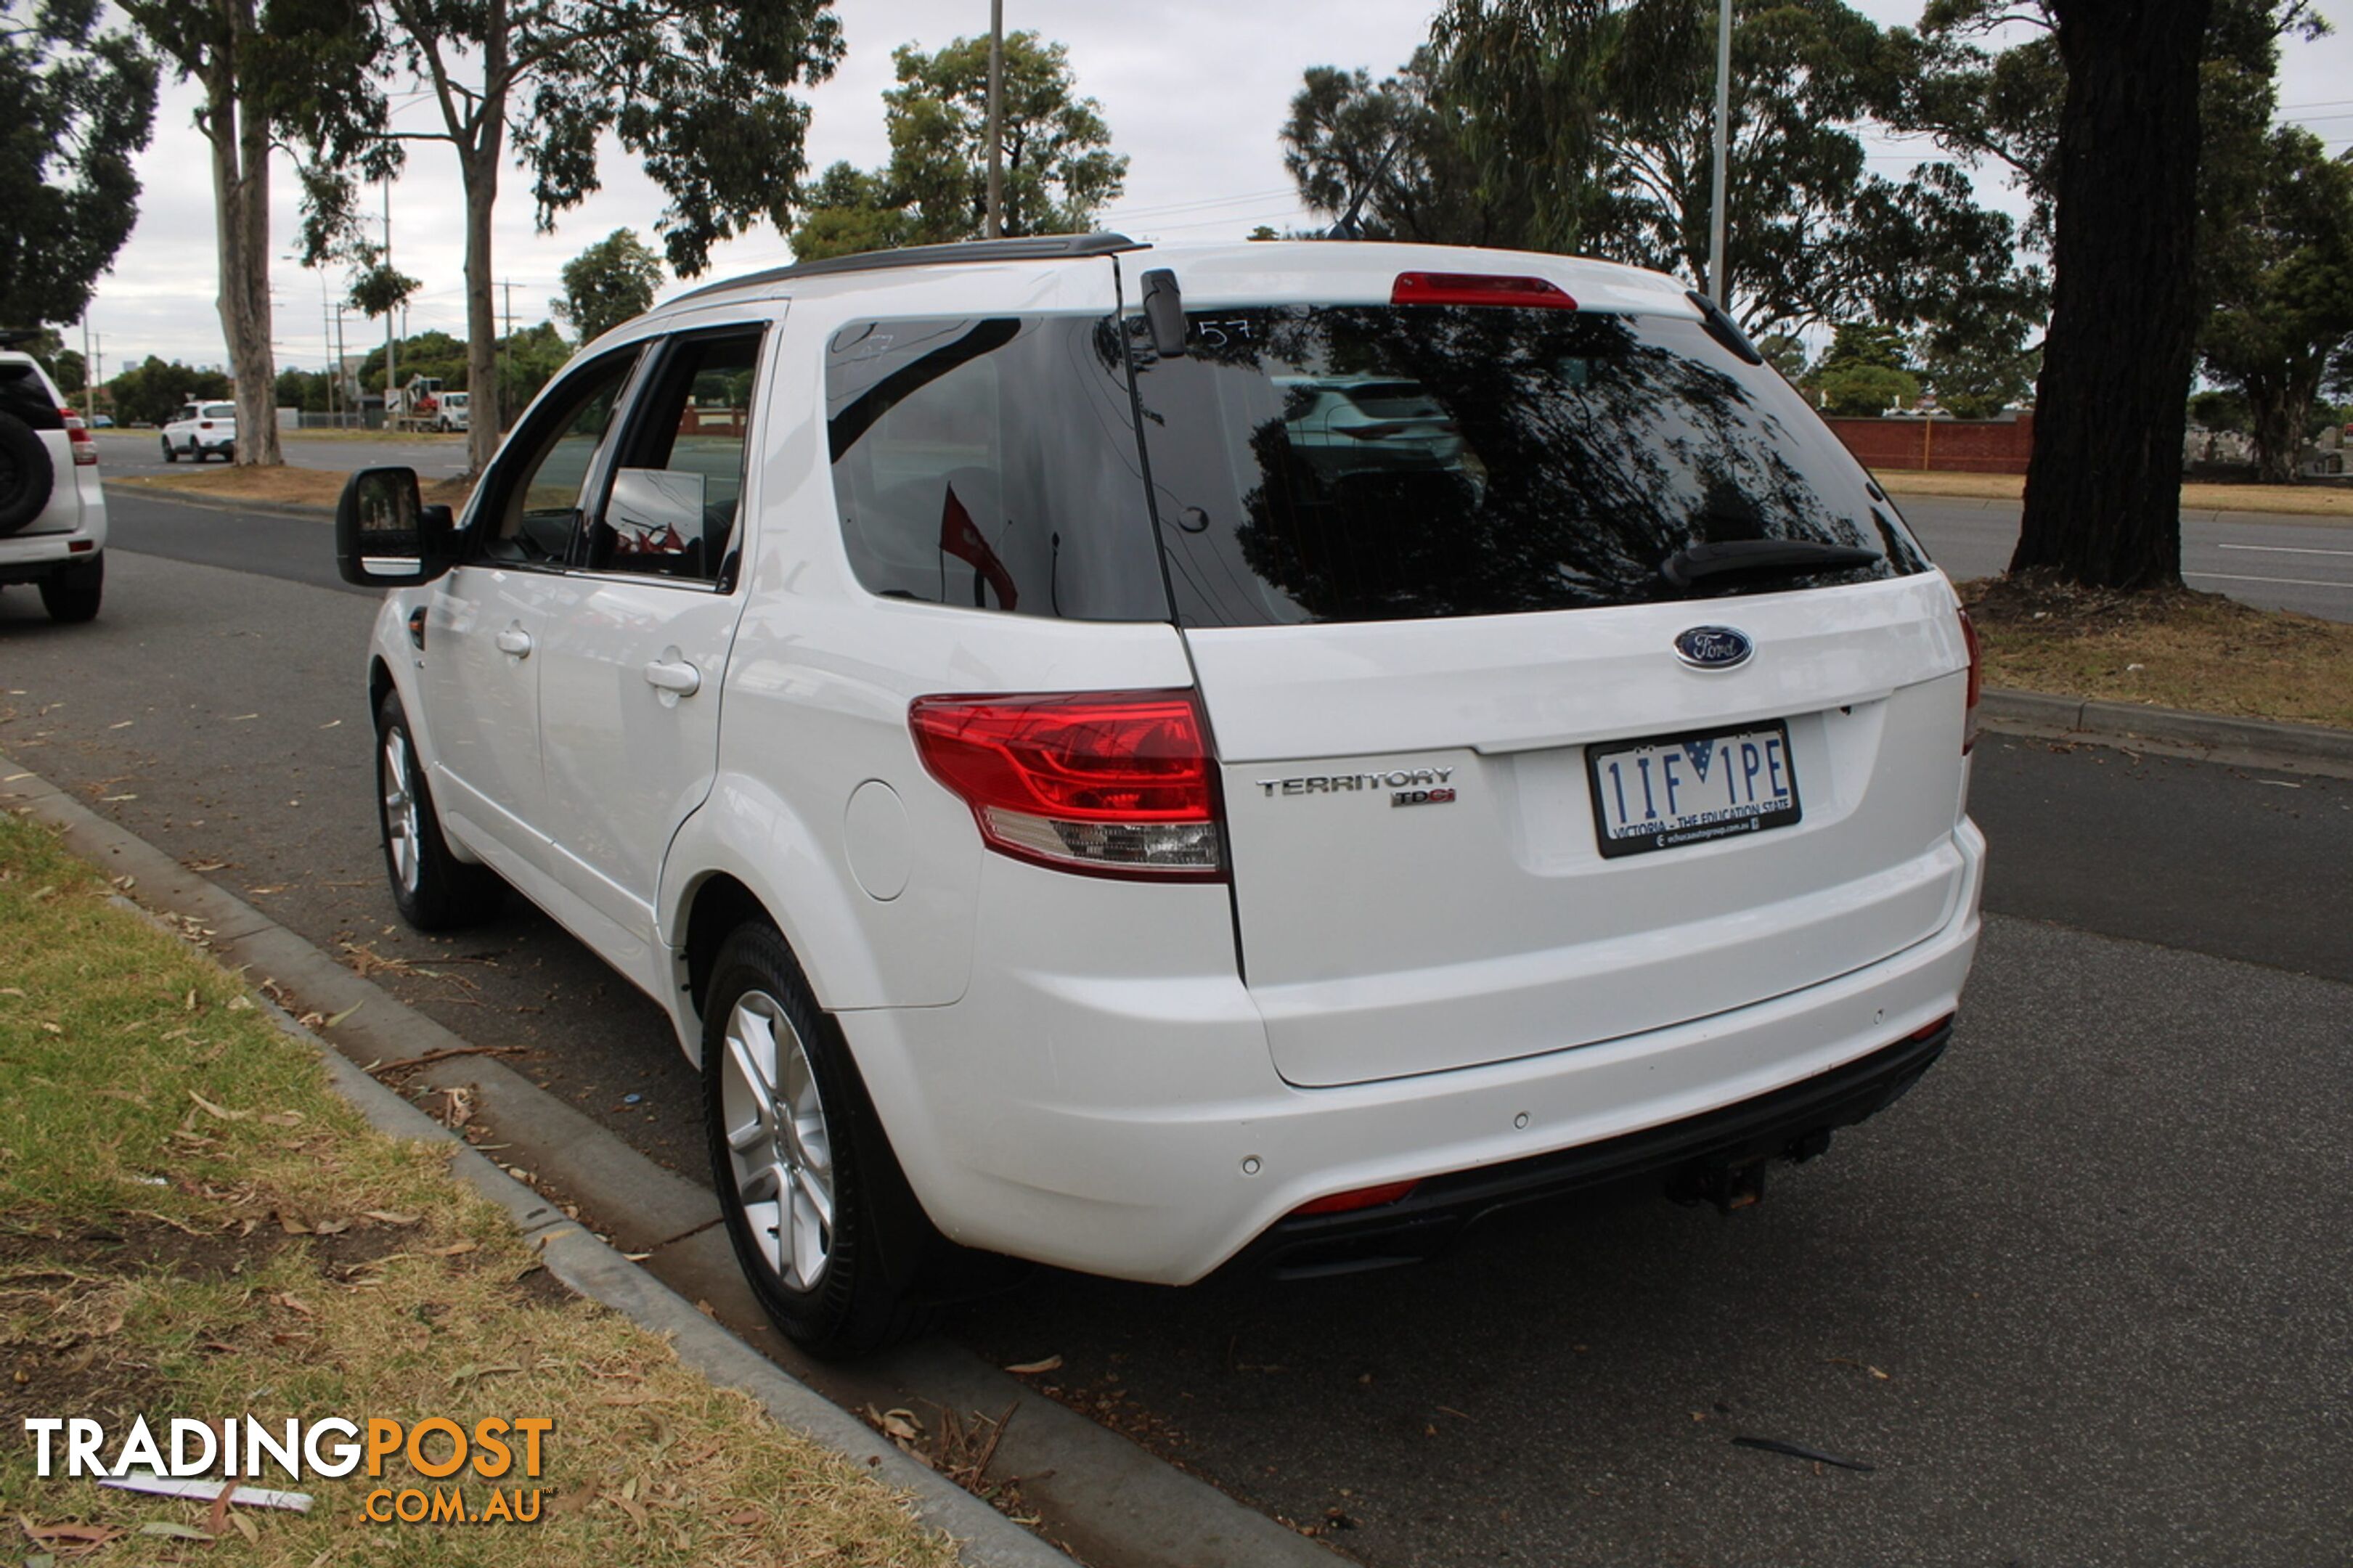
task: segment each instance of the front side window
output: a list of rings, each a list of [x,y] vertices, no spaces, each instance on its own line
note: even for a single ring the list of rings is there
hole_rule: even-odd
[[[1095,620],[1168,620],[1169,609],[1150,526],[1119,336],[1108,318],[1044,316],[882,321],[852,324],[833,336],[827,356],[827,414],[836,500],[848,555],[860,583],[877,595],[999,612]]]
[[[1696,321],[1482,305],[1238,309],[1190,316],[1187,356],[1155,361],[1137,325],[1138,377],[1178,619],[1187,626],[1226,626],[1463,616],[1612,605],[1856,581],[1923,570],[1926,562],[1865,475],[1785,381],[1726,352]],[[1867,564],[1715,574],[1680,582],[1679,554],[1698,545],[1786,540],[1869,553]]]
[[[579,518],[586,479],[638,352],[634,346],[606,356],[570,374],[541,404],[509,442],[486,479],[474,526],[486,530],[479,549],[483,559],[522,564],[560,564],[565,561]]]
[[[587,531],[586,564],[591,569],[709,581],[718,577],[732,548],[738,521],[760,334],[756,331],[682,340],[672,346],[635,407],[600,511]]]

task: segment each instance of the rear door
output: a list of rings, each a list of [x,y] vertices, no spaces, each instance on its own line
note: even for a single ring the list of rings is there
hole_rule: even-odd
[[[1926,563],[1868,479],[1777,375],[1746,363],[1691,320],[1482,304],[1222,310],[1194,318],[1196,352],[1139,373],[1173,585],[1222,765],[1242,964],[1287,1079],[1324,1086],[1441,1070],[1603,1041],[1749,1005],[1870,964],[1940,928],[1962,890],[1957,819],[1966,657],[1948,585]],[[1317,384],[1366,385],[1416,414],[1344,435],[1314,416]]]

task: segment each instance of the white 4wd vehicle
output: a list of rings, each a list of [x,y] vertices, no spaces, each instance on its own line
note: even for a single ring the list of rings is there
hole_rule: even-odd
[[[1805,1158],[1905,1090],[1943,1049],[1977,939],[1982,840],[1964,812],[1978,670],[1957,598],[1863,470],[1729,322],[1662,276],[1553,257],[1369,244],[1253,244],[1162,252],[1103,234],[828,259],[691,293],[587,346],[524,416],[459,519],[419,504],[407,469],[355,475],[337,524],[344,575],[390,587],[369,658],[387,864],[402,911],[428,928],[480,916],[513,885],[664,1005],[703,1074],[717,1186],[741,1261],[785,1331],[815,1349],[855,1350],[904,1331],[960,1246],[1143,1281],[1191,1282],[1247,1251],[1282,1270],[1322,1271],[1416,1257],[1500,1205],[1637,1175],[1731,1207],[1754,1199],[1767,1161]],[[1303,418],[1324,381],[1400,431]],[[1401,436],[1416,455],[1346,461]]]
[[[37,583],[47,613],[59,622],[87,622],[98,615],[102,595],[107,515],[95,442],[40,365],[26,353],[0,346],[0,584]],[[0,337],[1,346],[18,336]]]
[[[162,455],[165,463],[176,462],[183,455],[199,462],[214,455],[233,462],[237,431],[237,413],[234,402],[213,402],[185,405],[161,432]]]

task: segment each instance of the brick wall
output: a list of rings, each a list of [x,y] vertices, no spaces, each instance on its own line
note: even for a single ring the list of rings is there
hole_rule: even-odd
[[[1829,417],[1827,422],[1862,464],[1876,470],[1921,470],[2022,475],[2027,469],[2032,437],[2032,416],[2022,415],[2015,420],[1904,419]]]

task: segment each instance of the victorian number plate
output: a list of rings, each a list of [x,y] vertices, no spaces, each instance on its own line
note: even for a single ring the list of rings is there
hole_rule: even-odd
[[[1800,805],[1786,722],[1778,721],[1736,731],[1702,731],[1587,750],[1599,851],[1610,858],[1788,826],[1800,820]]]

